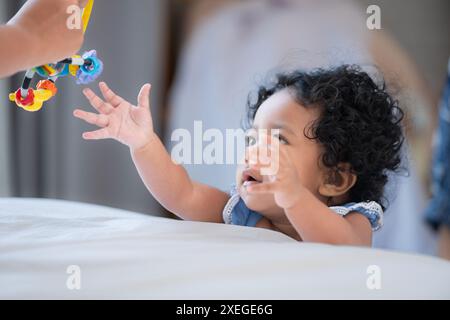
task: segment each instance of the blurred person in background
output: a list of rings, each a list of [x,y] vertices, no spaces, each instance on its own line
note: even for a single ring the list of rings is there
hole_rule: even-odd
[[[174,129],[183,128],[193,131],[193,123],[197,120],[203,120],[203,129],[216,128],[222,131],[239,128],[248,92],[254,85],[264,81],[264,75],[298,68],[305,70],[321,67],[331,67],[344,64],[358,64],[369,69],[375,64],[387,79],[387,84],[400,83],[399,98],[409,114],[406,126],[411,148],[404,153],[411,153],[414,160],[409,166],[410,175],[392,183],[388,195],[391,200],[391,207],[386,216],[386,227],[375,239],[375,246],[410,251],[429,253],[434,251],[433,237],[422,221],[422,213],[426,203],[424,186],[420,183],[427,169],[420,165],[428,162],[423,146],[430,145],[432,126],[429,122],[435,112],[433,96],[410,57],[387,32],[380,30],[372,31],[367,28],[366,8],[359,6],[352,1],[306,0],[248,0],[244,1],[232,0],[211,1],[201,0],[195,2],[188,21],[187,34],[171,95],[168,131],[166,143],[171,145],[170,134]],[[227,190],[232,183],[234,166],[220,164],[214,165],[197,164],[185,166],[194,179]],[[416,146],[420,146],[419,151],[414,150]],[[392,87],[393,92],[399,88]]]
[[[448,75],[443,97],[440,105],[439,124],[435,141],[435,147],[433,169],[433,181],[432,185],[433,197],[431,202],[426,212],[427,219],[434,229],[439,231],[439,256],[450,260],[450,160],[450,70],[450,60],[449,58],[448,69]]]

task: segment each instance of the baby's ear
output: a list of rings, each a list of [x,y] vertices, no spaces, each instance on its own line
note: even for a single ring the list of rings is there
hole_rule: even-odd
[[[357,180],[357,176],[353,173],[352,173],[350,164],[346,163],[341,163],[343,164],[339,164],[338,168],[325,170],[321,185],[319,187],[319,192],[322,196],[327,197],[336,197],[341,196],[347,193],[355,184]]]

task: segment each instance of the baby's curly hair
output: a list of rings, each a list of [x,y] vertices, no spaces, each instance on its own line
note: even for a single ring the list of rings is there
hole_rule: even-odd
[[[327,167],[336,172],[340,163],[349,163],[352,171],[357,177],[357,182],[349,192],[350,202],[377,201],[385,209],[387,205],[383,193],[384,188],[388,180],[388,172],[399,170],[401,162],[401,150],[404,139],[401,123],[404,115],[397,100],[388,93],[385,83],[377,85],[368,74],[357,65],[344,65],[335,68],[327,69],[316,69],[309,72],[297,71],[290,73],[278,74],[275,83],[269,86],[263,86],[258,89],[256,101],[249,97],[248,102],[247,125],[251,125],[259,108],[265,100],[275,93],[284,89],[289,89],[295,101],[307,108],[318,107],[322,109],[321,115],[312,125],[305,129],[304,134],[307,138],[315,140],[323,146],[325,150],[320,160]]]

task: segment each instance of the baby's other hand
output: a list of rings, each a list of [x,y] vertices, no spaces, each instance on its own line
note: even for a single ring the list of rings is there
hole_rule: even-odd
[[[267,146],[269,153],[269,157],[262,163],[258,160],[251,164],[250,167],[260,171],[262,175],[268,176],[268,181],[264,181],[260,183],[247,186],[247,192],[255,194],[262,194],[273,193],[276,204],[282,209],[289,209],[297,204],[304,187],[300,180],[299,176],[293,163],[292,162],[286,149],[277,142],[272,141],[271,145]],[[255,159],[263,158],[261,155],[249,155]],[[251,152],[259,152],[252,148]]]
[[[84,111],[78,109],[73,112],[74,116],[96,126],[102,128],[95,131],[83,133],[83,138],[87,140],[114,139],[126,145],[132,150],[137,150],[145,147],[154,137],[152,118],[150,110],[149,96],[151,88],[151,84],[145,84],[141,89],[138,98],[138,106],[133,105],[116,94],[102,81],[99,86],[105,100],[100,99],[91,89],[84,89],[83,92],[91,104],[98,112],[98,114]]]

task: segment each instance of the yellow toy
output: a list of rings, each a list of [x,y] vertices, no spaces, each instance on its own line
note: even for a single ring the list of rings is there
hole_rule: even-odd
[[[58,78],[68,75],[74,76],[77,80],[77,84],[87,84],[93,81],[100,75],[103,70],[103,64],[101,60],[97,58],[97,54],[94,49],[83,54],[82,56],[76,55],[58,62],[36,67],[27,71],[24,78],[22,85],[17,91],[9,95],[10,101],[15,102],[17,106],[27,111],[32,112],[38,111],[43,107],[43,103],[51,99],[58,91],[55,83]],[[94,0],[90,0],[83,11],[82,19],[83,25],[83,32],[86,31],[90,18],[94,2]],[[29,87],[36,73],[45,79],[38,82],[35,90]]]

